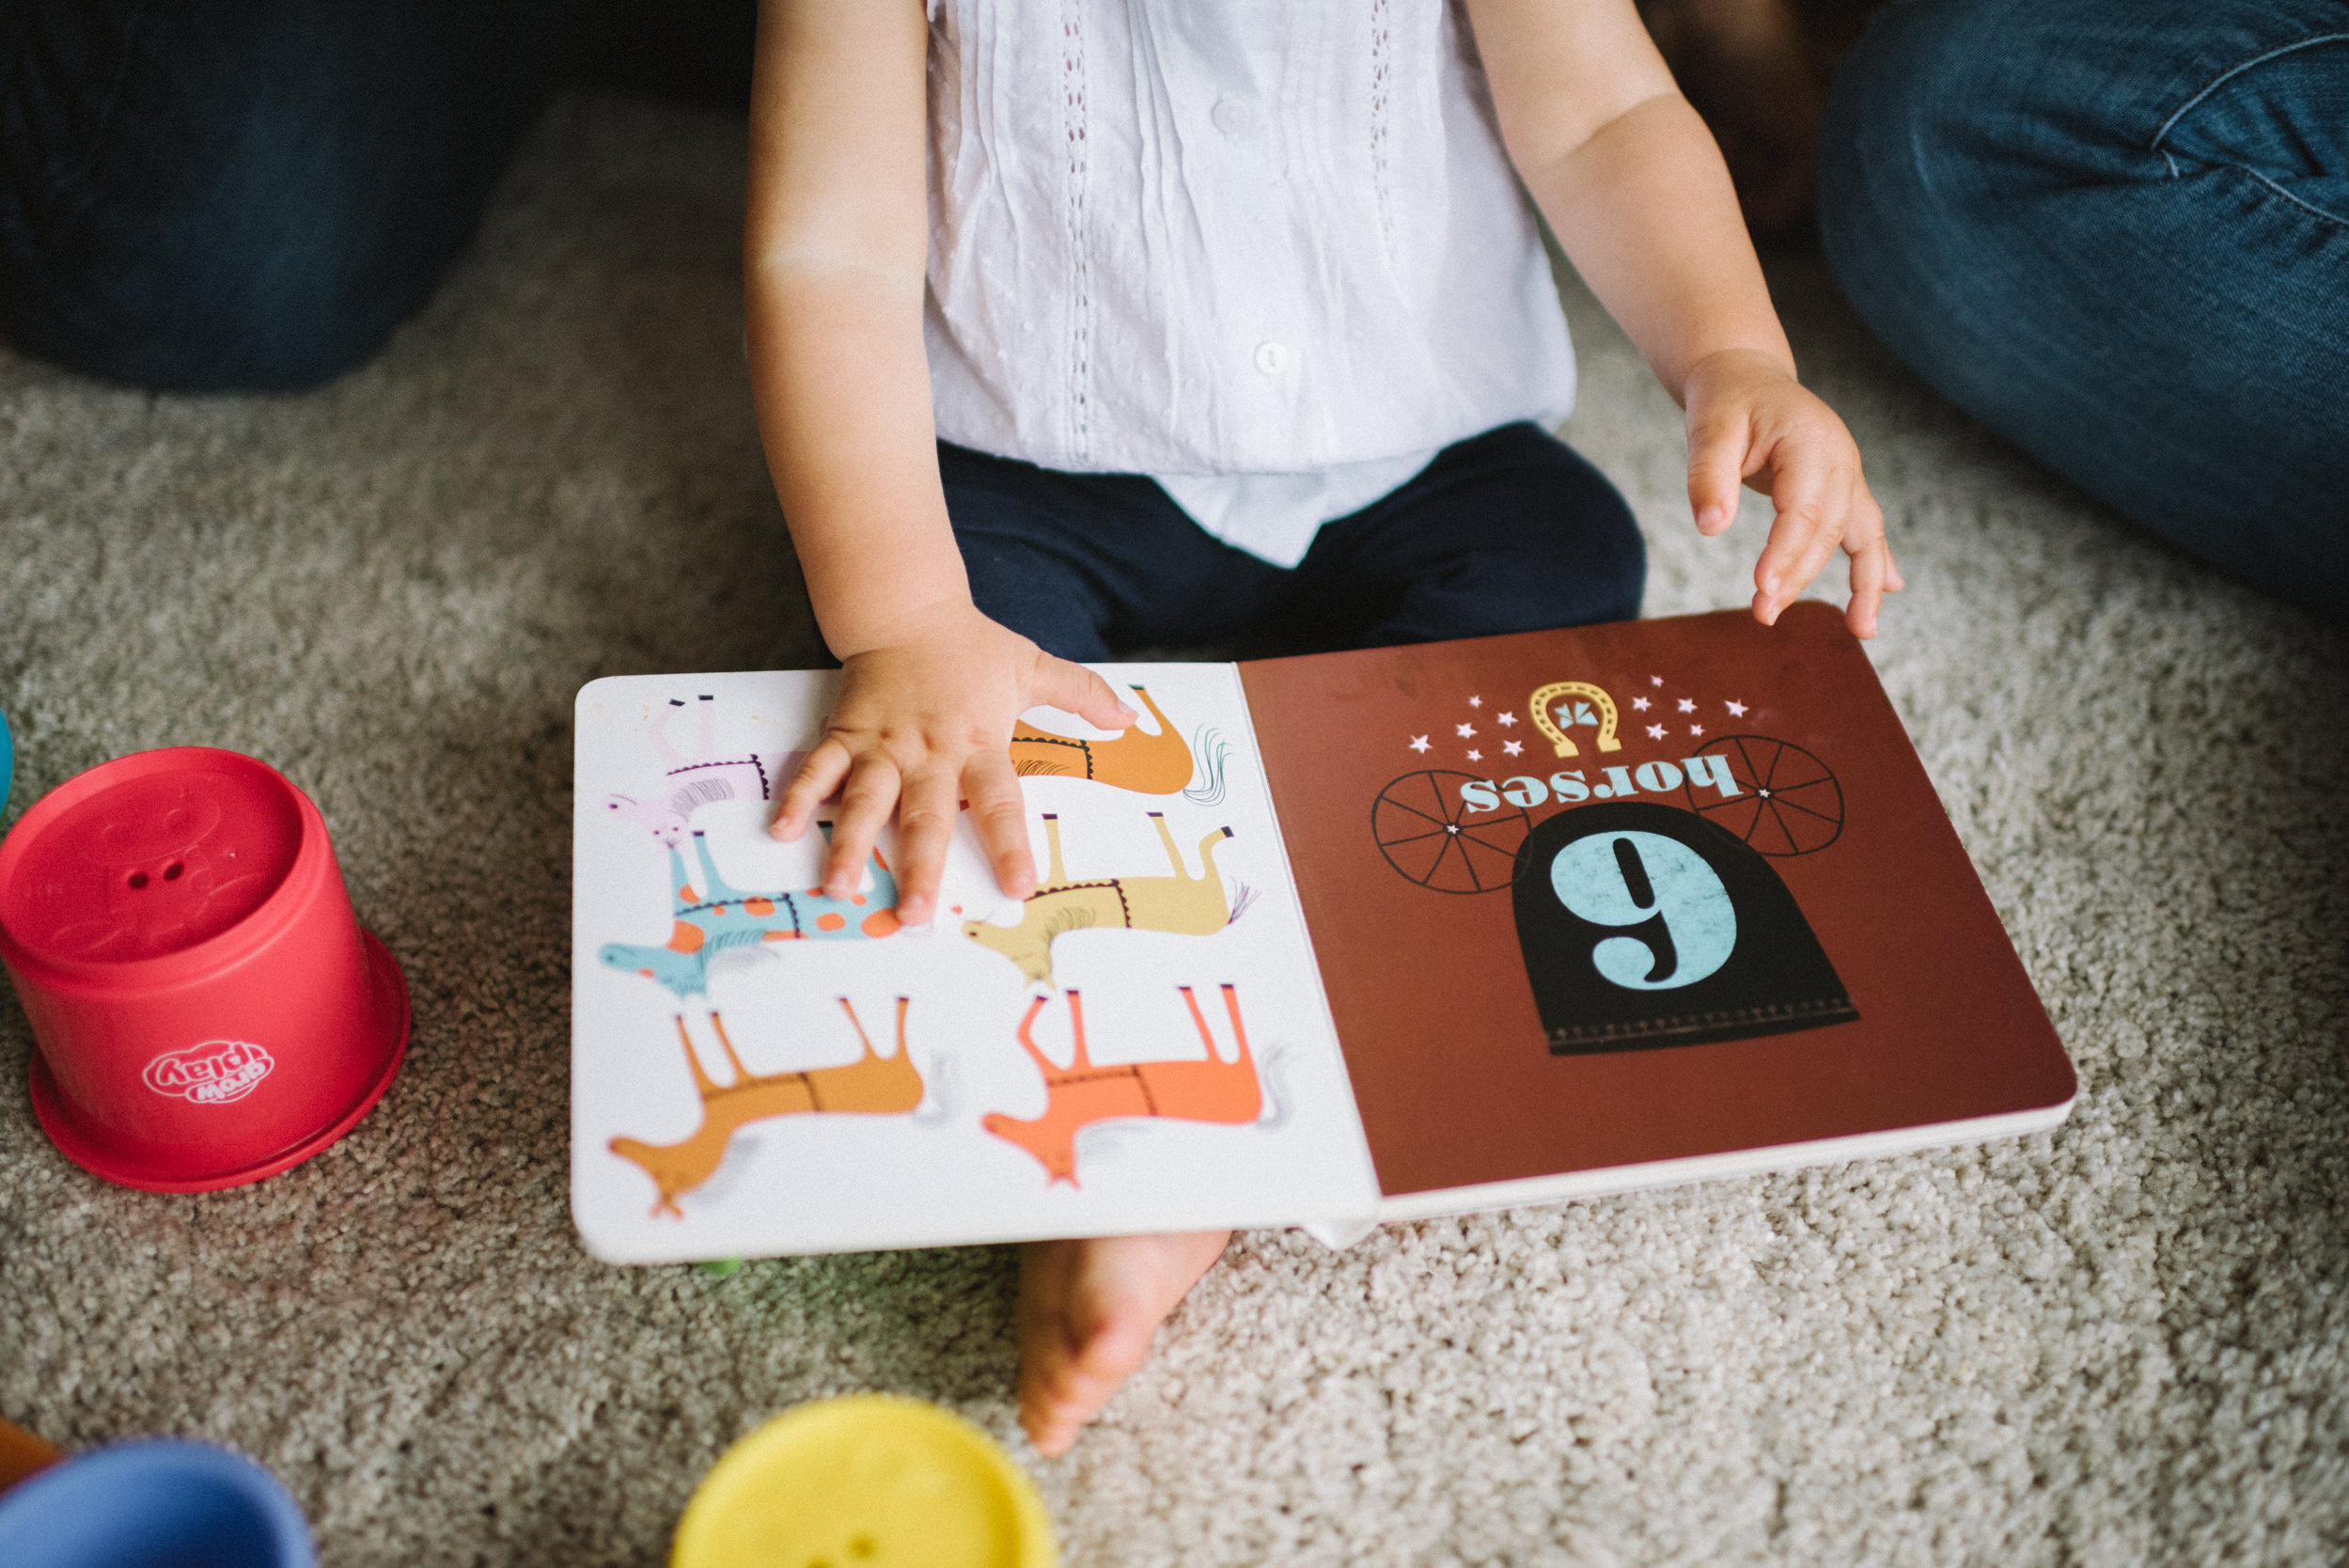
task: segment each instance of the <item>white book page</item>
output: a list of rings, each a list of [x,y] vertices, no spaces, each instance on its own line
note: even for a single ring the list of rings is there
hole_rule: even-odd
[[[572,1211],[588,1248],[608,1262],[643,1262],[1304,1222],[1373,1213],[1378,1195],[1234,669],[1229,665],[1101,666],[1144,719],[1115,738],[1047,709],[1026,715],[1033,732],[1015,742],[1041,889],[1026,906],[1001,897],[964,816],[950,853],[938,918],[927,929],[897,929],[891,911],[895,837],[885,834],[856,902],[816,894],[822,834],[781,845],[762,826],[826,713],[838,675],[802,672],[611,678],[588,684],[578,697],[574,827]],[[1057,830],[1063,875],[1048,869]]]

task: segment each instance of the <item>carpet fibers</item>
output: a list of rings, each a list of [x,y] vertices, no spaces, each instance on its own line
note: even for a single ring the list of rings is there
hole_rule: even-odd
[[[818,648],[755,441],[739,342],[740,122],[604,99],[572,99],[549,118],[444,295],[360,373],[304,398],[164,398],[97,385],[0,353],[0,702],[21,746],[12,812],[74,772],[133,748],[207,743],[271,760],[323,807],[360,916],[404,963],[417,1010],[410,1061],[380,1108],[322,1158],[255,1187],[198,1197],[147,1197],[85,1177],[43,1139],[22,1090],[31,1039],[13,1002],[1,1005],[0,1412],[72,1447],[164,1432],[227,1442],[272,1466],[309,1512],[329,1565],[657,1563],[688,1490],[728,1443],[795,1401],[860,1388],[940,1400],[1015,1444],[1078,1563],[2083,1564],[2339,1562],[2349,1551],[2349,639],[2145,540],[1934,399],[1864,337],[1814,258],[1774,258],[1771,277],[1809,378],[1855,427],[1911,584],[1872,652],[2083,1078],[2070,1123],[2023,1141],[1388,1230],[1336,1256],[1295,1233],[1245,1235],[1167,1327],[1149,1365],[1063,1461],[1038,1461],[1012,1421],[1011,1254],[983,1249],[754,1262],[733,1277],[595,1264],[566,1215],[570,710],[578,684],[607,673],[803,666]],[[1631,494],[1652,541],[1651,615],[1742,604],[1764,511],[1708,542],[1687,525],[1678,415],[1596,306],[1571,288],[1586,386],[1568,435]]]

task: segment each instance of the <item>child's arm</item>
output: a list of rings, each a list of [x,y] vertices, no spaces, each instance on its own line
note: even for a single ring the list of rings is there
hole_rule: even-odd
[[[1575,268],[1633,339],[1687,416],[1690,499],[1699,531],[1717,534],[1734,519],[1740,479],[1771,495],[1777,514],[1756,568],[1755,615],[1769,624],[1822,570],[1839,544],[1851,556],[1849,625],[1860,637],[1874,635],[1882,592],[1903,586],[1849,431],[1830,409],[1800,386],[1716,144],[1677,89],[1629,0],[1468,0],[1469,14],[1510,157]]]
[[[930,918],[959,800],[966,798],[1003,891],[1025,898],[1035,876],[1009,742],[1019,713],[1047,703],[1114,729],[1134,718],[1102,680],[994,622],[975,608],[946,510],[937,463],[922,322],[929,216],[926,185],[926,22],[920,0],[845,6],[822,0],[762,0],[755,76],[744,264],[750,366],[762,441],[822,635],[844,667],[841,690],[821,741],[785,793],[772,831],[796,839],[836,785],[843,796],[822,875],[826,891],[843,898],[854,887],[878,832],[895,810],[900,821],[899,914],[911,924]]]

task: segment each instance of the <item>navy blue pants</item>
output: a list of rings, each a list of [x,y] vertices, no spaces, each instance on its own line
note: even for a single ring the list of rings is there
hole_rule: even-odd
[[[1819,211],[1827,255],[1847,294],[1879,337],[1945,395],[2140,525],[2285,598],[2337,615],[2349,614],[2349,4],[2341,0],[1903,0],[1887,8],[1839,72],[1823,135]]]
[[[1218,646],[1246,655],[1391,645],[1624,619],[1637,615],[1645,573],[1644,546],[1628,506],[1603,475],[1567,447],[1533,425],[1517,422],[1456,444],[1386,497],[1323,526],[1296,568],[1281,569],[1207,535],[1149,478],[1061,473],[940,443],[947,502],[979,608],[1061,657],[1090,661],[1150,646]]]

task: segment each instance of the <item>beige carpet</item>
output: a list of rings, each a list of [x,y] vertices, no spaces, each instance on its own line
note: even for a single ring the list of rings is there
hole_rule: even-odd
[[[1876,651],[1881,669],[2083,1075],[2079,1108],[2063,1131],[2014,1143],[1388,1231],[1339,1256],[1296,1234],[1248,1235],[1175,1319],[1150,1366],[1065,1461],[1037,1462],[1011,1421],[1010,1257],[994,1249],[758,1262],[732,1278],[598,1266],[575,1246],[565,1211],[570,707],[576,686],[604,673],[798,666],[815,645],[757,448],[743,380],[735,262],[743,133],[724,118],[582,100],[546,126],[446,294],[371,368],[308,398],[188,400],[102,388],[0,353],[0,700],[22,746],[15,808],[75,771],[133,748],[205,742],[271,759],[325,808],[361,915],[404,962],[417,1010],[410,1063],[380,1109],[324,1158],[256,1187],[192,1199],[140,1196],[84,1177],[42,1139],[24,1099],[25,1023],[0,1003],[0,1411],[72,1446],[162,1431],[229,1442],[271,1465],[306,1506],[330,1565],[656,1563],[688,1489],[727,1442],[806,1397],[876,1388],[942,1401],[1016,1442],[1078,1563],[2316,1563],[2349,1555],[2349,1145],[2343,933],[2349,922],[2349,639],[2138,536],[1939,402],[1864,338],[1815,259],[1779,258],[1772,275],[1809,376],[1856,429],[1912,584]],[[1741,603],[1759,525],[1706,543],[1685,523],[1677,418],[1618,334],[1577,294],[1586,400],[1568,432],[1636,498],[1655,555],[1651,614]]]

